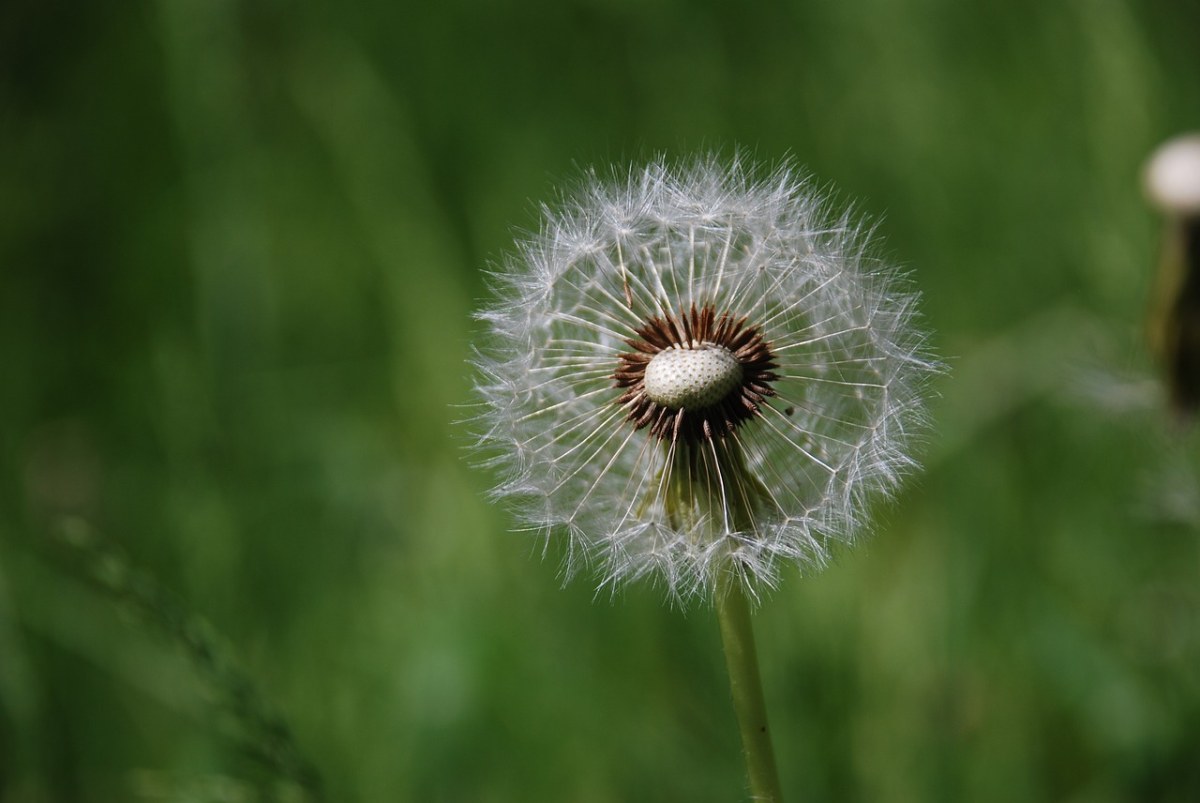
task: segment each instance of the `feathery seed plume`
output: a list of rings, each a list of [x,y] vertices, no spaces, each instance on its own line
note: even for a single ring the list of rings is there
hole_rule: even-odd
[[[519,519],[530,528],[568,537],[567,574],[593,565],[605,587],[643,578],[661,581],[676,600],[712,594],[721,572],[733,572],[751,594],[776,582],[780,565],[821,566],[832,543],[852,541],[863,528],[868,501],[892,491],[913,461],[908,450],[923,413],[922,389],[937,365],[924,351],[925,336],[913,326],[915,296],[902,290],[894,272],[865,253],[866,235],[846,216],[832,217],[820,196],[786,164],[759,180],[739,157],[727,165],[709,156],[680,166],[659,159],[621,179],[604,181],[592,173],[558,208],[544,208],[541,232],[524,242],[493,277],[498,298],[479,315],[490,332],[477,357],[481,444],[503,475],[495,496],[517,502]]]

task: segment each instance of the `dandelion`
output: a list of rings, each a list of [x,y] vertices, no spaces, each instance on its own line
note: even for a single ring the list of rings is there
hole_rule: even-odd
[[[514,501],[523,524],[548,535],[566,533],[566,575],[597,567],[602,588],[646,578],[663,583],[673,601],[710,598],[716,606],[754,800],[781,800],[751,628],[749,601],[776,583],[781,566],[820,567],[835,543],[852,541],[862,531],[870,499],[890,492],[913,462],[908,448],[922,412],[921,388],[935,366],[923,351],[923,336],[913,328],[913,296],[900,290],[895,275],[865,253],[865,234],[846,217],[830,217],[818,195],[786,165],[758,181],[740,158],[725,166],[714,157],[679,166],[659,160],[623,180],[602,181],[593,173],[555,209],[545,208],[542,228],[494,275],[498,299],[480,315],[491,335],[478,354],[478,388],[483,403],[481,444],[504,474],[495,496]]]
[[[1200,408],[1200,133],[1190,133],[1173,138],[1156,149],[1144,169],[1144,182],[1147,198],[1165,217],[1163,241],[1147,331],[1151,348],[1163,365],[1172,406],[1180,419],[1189,420]]]
[[[868,501],[891,490],[912,462],[908,449],[922,410],[920,390],[933,365],[922,350],[923,336],[912,327],[914,296],[898,291],[895,276],[865,254],[863,232],[846,217],[830,218],[820,197],[786,166],[757,182],[741,159],[727,166],[709,157],[678,168],[658,160],[623,181],[603,182],[593,174],[557,209],[545,209],[543,226],[495,276],[499,299],[481,315],[491,335],[479,358],[485,445],[505,475],[495,495],[517,502],[519,519],[532,530],[567,534],[567,576],[593,565],[608,588],[642,578],[660,581],[675,600],[712,595],[722,575],[732,573],[751,595],[776,583],[781,565],[821,567],[835,543],[852,541],[862,531]]]

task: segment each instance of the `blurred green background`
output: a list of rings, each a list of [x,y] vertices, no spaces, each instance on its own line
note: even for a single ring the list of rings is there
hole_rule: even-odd
[[[670,610],[653,587],[597,598],[585,582],[561,589],[555,563],[480,496],[490,481],[464,461],[471,311],[486,297],[481,272],[537,221],[536,204],[585,167],[740,145],[765,162],[790,154],[870,220],[925,294],[923,312],[953,373],[938,381],[923,474],[880,511],[876,536],[817,577],[787,576],[756,618],[784,785],[796,801],[1197,801],[1200,791],[1200,440],[1168,421],[1140,335],[1161,228],[1139,195],[1139,166],[1160,140],[1200,123],[1200,5],[1180,2],[882,0],[744,5],[671,1],[356,3],[208,0],[96,3],[8,0],[0,8],[0,745],[0,801],[733,801],[744,797],[743,770],[713,612]]]

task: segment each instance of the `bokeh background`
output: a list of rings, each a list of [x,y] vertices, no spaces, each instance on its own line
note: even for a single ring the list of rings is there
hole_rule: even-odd
[[[481,497],[490,480],[466,461],[471,313],[487,295],[482,275],[537,218],[536,205],[585,168],[737,145],[767,163],[791,155],[878,228],[887,255],[913,273],[936,348],[953,370],[938,381],[923,473],[879,511],[876,535],[819,576],[787,575],[755,620],[784,784],[796,801],[1193,801],[1200,798],[1200,440],[1169,419],[1141,336],[1162,227],[1140,196],[1139,167],[1157,142],[1200,123],[1200,7],[1194,2],[881,0],[735,4],[673,0],[367,2],[6,0],[0,13],[0,801],[737,801],[746,789],[713,612],[670,609],[654,587],[597,598],[586,582],[561,588],[556,562]]]

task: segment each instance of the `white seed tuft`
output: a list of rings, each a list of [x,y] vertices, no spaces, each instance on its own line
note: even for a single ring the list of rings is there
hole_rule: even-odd
[[[694,348],[674,348],[661,351],[653,357],[645,370],[645,394],[653,401],[672,410],[701,410],[717,404],[739,385],[743,376],[742,366],[728,349],[714,344],[702,344]]]
[[[1154,205],[1167,214],[1189,216],[1200,214],[1200,132],[1178,136],[1165,143],[1155,151],[1145,168],[1144,180],[1147,196]]]
[[[887,265],[872,257],[863,232],[847,216],[831,213],[822,197],[787,165],[766,173],[744,162],[705,157],[678,164],[660,160],[605,179],[591,172],[555,207],[547,207],[540,231],[523,242],[494,274],[497,296],[479,315],[488,330],[476,361],[479,441],[485,460],[502,471],[494,496],[514,503],[520,526],[565,539],[566,575],[592,569],[610,589],[643,579],[659,581],[675,600],[712,597],[721,579],[736,574],[754,594],[775,584],[782,566],[823,567],[836,544],[853,542],[865,531],[870,503],[894,491],[914,462],[910,449],[924,416],[924,385],[940,366],[925,352],[925,336],[915,324],[915,299]],[[734,428],[717,426],[701,438],[686,428],[728,397],[755,414]],[[769,353],[769,368],[737,360],[752,331]],[[693,309],[717,315],[707,326],[725,338],[685,340],[699,324]],[[646,408],[632,420],[629,393],[640,394],[670,415]]]

